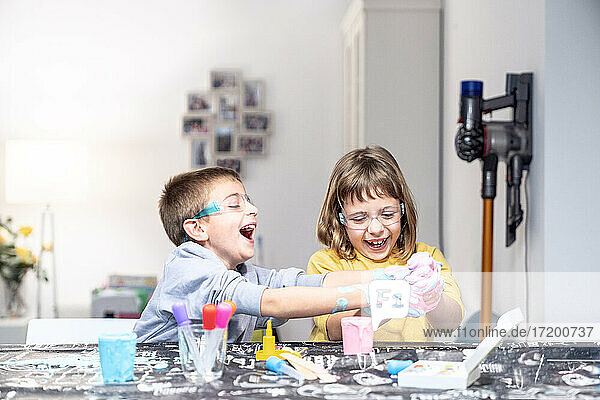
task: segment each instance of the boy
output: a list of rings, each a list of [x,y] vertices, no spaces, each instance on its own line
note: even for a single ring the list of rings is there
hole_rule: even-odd
[[[191,319],[201,319],[204,304],[232,300],[238,308],[229,323],[228,338],[230,342],[249,341],[255,328],[264,328],[269,318],[274,318],[273,326],[281,325],[288,318],[301,318],[360,308],[367,303],[365,290],[357,286],[339,291],[334,287],[370,281],[374,276],[373,271],[346,272],[334,272],[323,275],[308,275],[300,269],[290,268],[277,271],[258,267],[247,262],[254,254],[254,238],[258,211],[247,195],[238,174],[232,170],[219,167],[210,167],[176,175],[166,184],[159,202],[159,211],[164,228],[171,241],[177,246],[166,259],[163,277],[134,329],[139,342],[152,342],[177,341],[177,325],[170,309],[175,302],[185,301]]]

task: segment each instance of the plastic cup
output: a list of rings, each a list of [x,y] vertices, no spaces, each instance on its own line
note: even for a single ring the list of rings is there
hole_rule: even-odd
[[[200,384],[209,382],[221,378],[226,358],[227,342],[227,329],[218,329],[206,330],[202,328],[202,324],[192,324],[189,326],[193,336],[194,343],[197,347],[200,358],[200,370],[196,370],[196,365],[193,361],[192,353],[189,349],[186,342],[183,337],[182,330],[179,330],[178,335],[180,357],[183,374],[189,381]]]
[[[341,319],[341,323],[343,340],[343,349],[345,355],[358,354],[367,354],[371,352],[373,348],[373,331],[371,318],[367,317],[346,317]]]
[[[134,362],[136,350],[136,342],[137,336],[133,333],[125,333],[123,334],[104,334],[99,336],[98,345],[102,375],[104,383],[122,383],[134,380]]]

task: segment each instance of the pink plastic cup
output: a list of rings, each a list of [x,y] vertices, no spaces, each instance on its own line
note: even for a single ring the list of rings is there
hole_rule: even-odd
[[[367,354],[371,352],[373,348],[373,334],[371,318],[369,317],[344,317],[341,321],[344,355],[361,354]]]

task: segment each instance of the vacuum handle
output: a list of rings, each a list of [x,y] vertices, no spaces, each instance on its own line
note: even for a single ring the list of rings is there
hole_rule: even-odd
[[[497,169],[498,159],[497,155],[492,153],[487,155],[483,157],[482,176],[482,180],[481,195],[482,199],[495,199],[496,195]]]

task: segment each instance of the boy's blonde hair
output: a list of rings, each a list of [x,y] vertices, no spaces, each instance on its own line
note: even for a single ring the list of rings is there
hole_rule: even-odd
[[[369,199],[384,195],[397,199],[405,204],[405,215],[400,222],[403,229],[391,256],[405,262],[414,252],[416,248],[416,235],[417,213],[413,197],[397,162],[390,152],[384,148],[379,146],[368,147],[353,150],[341,157],[335,165],[329,180],[327,194],[320,212],[317,227],[317,238],[324,245],[334,250],[340,258],[351,260],[356,258],[356,252],[349,239],[345,227],[339,220],[339,215],[346,199],[364,201],[366,195]]]
[[[207,205],[211,192],[218,182],[224,180],[236,180],[241,182],[239,174],[233,170],[221,167],[208,167],[183,173],[174,176],[166,183],[159,201],[158,206],[159,212],[163,226],[170,240],[177,246],[183,243],[186,239],[186,234],[183,228],[183,223],[194,216]]]

